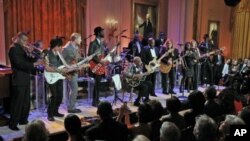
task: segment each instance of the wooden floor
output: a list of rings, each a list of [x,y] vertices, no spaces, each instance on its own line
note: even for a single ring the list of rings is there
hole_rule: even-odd
[[[63,131],[65,130],[63,125],[64,119],[65,118],[54,118],[57,120],[53,122],[48,121],[47,118],[46,108],[43,109],[35,110],[31,110],[30,113],[29,117],[29,121],[31,121],[35,119],[40,119],[44,121],[45,123],[47,128],[51,134]],[[97,116],[96,114],[97,108],[92,106],[91,105],[91,101],[90,101],[86,98],[87,99],[82,98],[84,99],[78,99],[77,106],[77,108],[81,109],[82,111],[81,113],[77,114],[80,118],[82,117],[86,117]],[[7,141],[12,140],[15,138],[22,137],[24,134],[25,125],[17,126],[22,130],[17,131],[13,131],[8,128],[7,126],[1,127],[0,128],[0,135]],[[150,97],[150,99],[156,99],[160,101],[165,108],[166,105],[166,99],[170,97],[170,95],[165,95],[161,93],[163,91],[159,88],[156,92],[157,97]],[[137,107],[133,106],[133,102],[137,95],[133,94],[132,95],[133,100],[129,102],[128,103],[128,105],[132,112],[133,112],[137,111]],[[112,103],[114,99],[113,95],[107,95],[100,98],[101,101],[108,101]],[[60,109],[59,111],[64,114],[67,115],[66,105],[65,104],[61,104]],[[117,104],[113,104],[113,109],[119,108],[122,104],[122,102],[118,101],[115,103]],[[128,101],[130,94],[125,92],[124,97],[124,101]],[[121,98],[123,98],[122,92],[117,95]],[[178,93],[175,95],[177,96],[181,96],[184,94]],[[203,88],[199,88],[199,90],[203,91],[205,89]],[[188,92],[183,95],[188,96]],[[178,91],[176,87],[175,92],[179,92]]]

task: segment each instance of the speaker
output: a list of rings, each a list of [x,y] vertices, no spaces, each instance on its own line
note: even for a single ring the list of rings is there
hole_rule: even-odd
[[[233,7],[237,5],[241,0],[224,0],[226,5],[229,6]]]

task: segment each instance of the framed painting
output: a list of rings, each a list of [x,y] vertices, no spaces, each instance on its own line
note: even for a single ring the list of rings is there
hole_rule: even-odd
[[[220,26],[220,22],[218,21],[209,20],[208,23],[208,32],[207,32],[209,35],[211,41],[214,45],[214,46],[218,48],[219,46],[219,36]]]
[[[133,1],[133,8],[132,12],[133,14],[131,22],[132,20],[132,33],[137,32],[138,32],[146,38],[157,35],[158,31],[159,17],[158,18],[159,13],[158,2],[156,1],[135,0],[134,0]]]

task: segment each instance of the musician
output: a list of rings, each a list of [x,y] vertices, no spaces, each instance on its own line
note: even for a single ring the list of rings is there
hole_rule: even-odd
[[[208,34],[205,34],[203,38],[205,40],[199,45],[199,49],[201,53],[204,57],[204,55],[206,56],[201,59],[201,85],[208,84],[213,85],[213,80],[212,63],[210,57],[208,53],[212,51],[213,47],[213,45],[209,39],[209,38]]]
[[[105,48],[103,44],[104,33],[104,29],[101,27],[99,26],[94,29],[94,35],[96,36],[95,40],[90,43],[90,46],[88,54],[90,55],[93,54],[96,50],[100,50],[102,56],[103,54],[104,56],[104,48]],[[101,80],[103,76],[101,75],[96,74],[90,71],[90,76],[94,77],[95,81],[93,93],[93,97],[92,106],[97,106],[99,103],[99,96]],[[104,65],[105,64],[105,60],[101,59],[100,60],[98,56],[94,56],[92,60],[97,64],[99,63]]]
[[[187,92],[189,92],[191,88],[192,83],[192,79],[194,75],[194,68],[193,70],[194,65],[195,55],[191,48],[191,44],[192,43],[189,42],[185,43],[184,50],[182,53],[182,63],[183,73],[183,77],[181,81],[180,90],[180,92],[184,92],[184,89],[185,85],[183,84],[188,83],[186,84],[187,88]]]
[[[61,104],[63,96],[63,80],[59,80],[53,84],[49,84],[50,92],[51,90],[51,95],[47,110],[48,117],[47,117],[49,121],[55,121],[54,116],[59,117],[63,117],[64,115],[58,112],[60,104]],[[47,61],[45,67],[46,71],[51,72],[58,72],[57,68],[62,65],[62,63],[57,53],[57,52],[61,52],[61,48],[63,43],[62,39],[58,37],[51,39],[50,44],[50,48],[46,57]],[[59,73],[65,73],[65,71],[61,69]]]
[[[155,40],[153,38],[149,38],[148,41],[149,45],[145,47],[144,52],[142,54],[142,61],[146,64],[148,65],[150,61],[151,61],[155,58],[159,58],[160,55],[159,52],[158,48],[155,47]],[[147,80],[152,82],[152,88],[150,92],[151,97],[152,96],[156,96],[155,93],[155,84],[156,76],[156,72],[151,73],[149,76],[148,74]]]
[[[198,46],[197,41],[193,40],[192,39],[191,44],[192,52],[193,50],[195,56],[194,63],[193,67],[194,73],[192,81],[193,87],[192,85],[193,90],[197,90],[198,88],[198,83],[200,79],[200,62],[199,64],[200,52]]]
[[[171,49],[173,49],[174,50],[170,52],[167,57],[163,58],[162,61],[163,63],[171,65],[171,67],[170,72],[166,73],[161,73],[162,77],[162,83],[163,93],[166,94],[177,94],[174,91],[176,71],[176,62],[174,61],[177,61],[179,57],[179,54],[178,49],[174,48],[172,39],[167,39],[166,44],[166,51],[162,50],[161,53],[162,54]],[[168,85],[167,86],[167,81],[169,81]]]
[[[139,84],[135,89],[139,91],[138,96],[134,102],[135,107],[140,105],[140,100],[143,95],[145,97],[144,102],[149,101],[149,92],[153,91],[152,88],[152,82],[147,80],[144,80],[142,81],[141,82],[142,77],[146,77],[144,76],[143,75],[143,65],[140,57],[136,56],[133,60],[133,63],[129,66],[127,71],[125,71],[125,76],[130,79],[132,79],[132,77],[136,80],[134,81],[141,81]]]
[[[20,130],[17,126],[18,124],[22,125],[28,123],[28,119],[30,107],[30,74],[34,72],[35,72],[35,67],[44,63],[40,59],[35,62],[34,58],[30,58],[30,54],[33,49],[28,48],[27,46],[28,38],[28,34],[24,32],[20,32],[14,40],[14,42],[10,47],[9,53],[9,57],[12,68],[13,73],[12,76],[12,88],[10,118],[9,124],[9,128],[12,130]]]
[[[79,47],[81,43],[81,35],[78,33],[73,33],[70,38],[70,40],[65,46],[62,53],[64,60],[65,58],[66,63],[70,65],[75,64],[81,59],[80,53],[79,51]],[[67,84],[69,85],[71,92],[69,95],[68,104],[67,102],[68,113],[81,113],[81,110],[76,108],[75,104],[76,104],[77,97],[78,93],[78,73],[76,70],[74,73],[73,72],[68,80],[67,78]]]
[[[136,56],[141,57],[141,53],[143,52],[142,49],[143,51],[143,47],[139,37],[139,33],[138,31],[134,33],[134,39],[129,43],[128,47],[129,51],[127,57],[130,62],[132,62],[133,58],[134,57]]]
[[[213,72],[214,76],[213,75],[214,79],[213,79],[215,84],[218,85],[219,85],[220,80],[222,77],[222,72],[225,61],[224,57],[222,53],[222,51],[218,51],[213,57],[212,61],[213,65],[213,70],[214,74]]]

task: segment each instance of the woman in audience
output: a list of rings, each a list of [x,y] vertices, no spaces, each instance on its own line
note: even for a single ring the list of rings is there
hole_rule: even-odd
[[[217,139],[218,131],[217,126],[214,120],[208,116],[206,115],[201,115],[196,118],[196,122],[194,128],[193,133],[196,139],[196,141],[217,141],[218,137]]]
[[[163,108],[161,104],[158,100],[152,100],[147,103],[151,106],[152,110],[152,120],[149,124],[152,130],[151,131],[150,140],[153,141],[159,141],[160,130],[162,123],[162,121],[160,119],[163,114]]]
[[[206,101],[204,107],[204,113],[208,115],[209,116],[214,119],[215,118],[223,114],[222,108],[220,104],[219,106],[218,102],[217,104],[215,100],[217,92],[215,88],[216,87],[211,86],[206,89],[204,94],[205,94]]]
[[[161,120],[162,122],[167,121],[175,123],[175,124],[181,131],[184,127],[185,129],[186,123],[184,117],[182,116],[178,113],[180,109],[181,105],[181,103],[179,99],[175,96],[170,97],[172,98],[167,99],[166,103],[166,107],[169,113],[169,114],[162,117]]]
[[[180,130],[174,123],[170,122],[167,122],[167,121],[163,123],[160,130],[160,141],[179,141],[181,136],[181,134]]]
[[[138,135],[132,140],[135,141],[150,141],[148,138],[143,135]]]
[[[227,115],[225,120],[223,121],[225,122],[222,122],[219,128],[220,134],[220,141],[230,141],[229,137],[230,133],[230,125],[245,125],[244,121],[240,118],[234,115]]]
[[[49,133],[45,126],[44,122],[41,120],[34,120],[26,126],[23,141],[48,141],[49,139]]]
[[[81,132],[81,121],[78,116],[77,116],[73,114],[69,114],[69,116],[68,114],[64,121],[64,126],[69,136],[69,137],[68,141],[82,141],[84,140],[82,135]]]
[[[203,114],[204,108],[205,98],[202,92],[198,91],[193,91],[193,93],[192,91],[188,97],[188,101],[190,105],[191,111],[184,114],[184,118],[186,122],[187,126],[194,126],[195,122],[195,117],[201,114]]]

